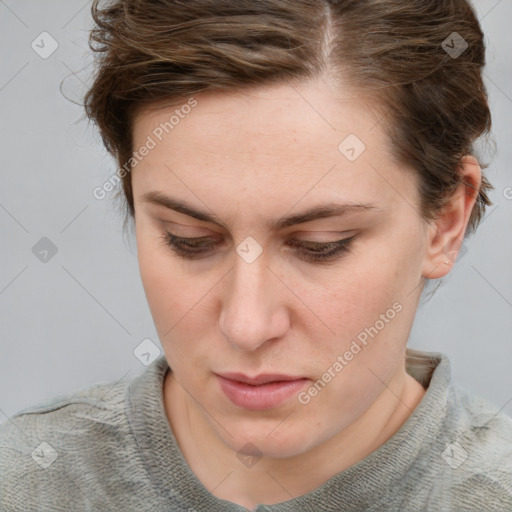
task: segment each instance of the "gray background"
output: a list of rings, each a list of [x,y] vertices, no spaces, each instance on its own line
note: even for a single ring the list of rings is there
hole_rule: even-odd
[[[90,3],[79,0],[0,0],[0,139],[1,143],[0,188],[0,423],[19,410],[99,382],[130,380],[146,368],[134,355],[134,349],[147,337],[160,346],[140,280],[134,238],[123,238],[122,219],[111,199],[96,200],[91,193],[116,171],[116,163],[106,153],[94,128],[87,125],[82,109],[61,94],[60,84],[66,97],[80,101],[90,78],[91,53],[86,43],[91,24]],[[512,414],[512,199],[512,178],[511,167],[512,69],[510,64],[512,4],[509,0],[477,0],[476,5],[487,38],[488,58],[486,78],[494,122],[493,136],[498,149],[486,173],[496,188],[491,197],[494,203],[476,234],[464,244],[463,256],[432,299],[420,305],[409,346],[449,354],[455,382],[495,403]],[[59,46],[52,55],[43,60],[30,45],[43,32],[48,32]],[[59,251],[44,264],[31,250],[44,237],[49,238]]]

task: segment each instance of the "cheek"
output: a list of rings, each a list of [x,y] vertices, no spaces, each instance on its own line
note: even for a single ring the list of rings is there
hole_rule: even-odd
[[[322,328],[328,338],[335,336],[339,339],[347,340],[358,334],[364,328],[374,324],[382,313],[393,307],[394,303],[403,301],[403,295],[400,290],[400,279],[398,266],[386,264],[380,261],[372,266],[362,266],[346,271],[342,267],[338,272],[333,271],[328,282],[325,286],[311,286],[300,291],[304,297],[308,297],[308,303],[320,319],[324,320],[325,324]]]
[[[199,281],[183,270],[183,266],[165,245],[156,233],[140,232],[137,237],[137,249],[140,274],[148,304],[159,339],[168,361],[177,373],[181,367],[188,367],[190,358],[197,360],[206,358],[206,351],[196,341],[204,337],[204,332],[211,332],[211,318],[204,309],[208,302],[208,291],[214,284],[203,280]]]
[[[173,260],[170,249],[166,248],[158,233],[149,230],[137,232],[137,252],[140,275],[149,307],[159,335],[162,336],[169,331],[178,320],[181,310],[187,302],[186,297],[186,280],[182,279],[177,271],[178,267]]]
[[[324,287],[311,286],[300,291],[308,299],[308,305],[316,314],[307,328],[314,343],[317,379],[330,370],[336,375],[329,386],[331,392],[323,394],[325,399],[353,403],[356,408],[358,403],[381,386],[376,374],[384,379],[395,369],[408,338],[415,311],[413,295],[406,296],[410,290],[406,287],[408,269],[398,264],[397,259],[388,254],[381,253],[381,257],[359,262],[358,269],[333,271],[330,281]],[[332,367],[339,361],[338,356],[342,358],[342,370],[339,365]],[[325,380],[329,380],[329,375],[325,375]],[[311,352],[311,347],[304,347]]]

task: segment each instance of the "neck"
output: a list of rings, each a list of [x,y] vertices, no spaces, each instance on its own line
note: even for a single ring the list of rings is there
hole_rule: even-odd
[[[251,509],[261,503],[273,504],[285,501],[314,490],[330,478],[360,461],[386,442],[401,427],[424,396],[425,390],[417,381],[405,372],[405,366],[401,366],[389,384],[370,407],[351,425],[328,440],[308,451],[287,459],[275,459],[263,456],[253,467],[243,467],[237,457],[237,453],[223,442],[212,429],[195,403],[168,372],[164,384],[164,403],[168,419],[180,449],[188,465],[199,480],[213,495]],[[333,458],[332,453],[340,454]]]

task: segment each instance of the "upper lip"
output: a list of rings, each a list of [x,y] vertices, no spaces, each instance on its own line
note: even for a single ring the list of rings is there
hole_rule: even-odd
[[[297,380],[305,378],[304,377],[279,374],[269,374],[271,373],[256,375],[258,376],[250,377],[241,373],[231,372],[227,372],[229,373],[217,374],[224,378],[248,384],[253,385],[259,385],[268,383],[272,382],[283,381],[290,381]]]

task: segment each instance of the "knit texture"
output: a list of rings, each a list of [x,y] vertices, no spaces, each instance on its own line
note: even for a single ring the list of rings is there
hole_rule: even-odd
[[[102,511],[248,512],[246,508],[214,496],[198,480],[183,458],[166,416],[163,401],[163,379],[170,368],[162,355],[132,380],[97,384],[21,411],[0,425],[0,512],[63,511]],[[512,511],[512,419],[487,401],[451,383],[450,362],[446,355],[407,349],[407,372],[428,389],[422,400],[399,430],[384,444],[361,461],[331,478],[312,492],[272,505],[258,505],[256,512],[326,511],[433,512],[497,512]]]

